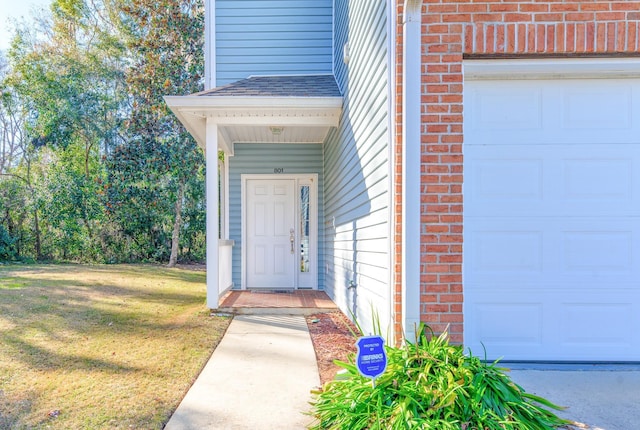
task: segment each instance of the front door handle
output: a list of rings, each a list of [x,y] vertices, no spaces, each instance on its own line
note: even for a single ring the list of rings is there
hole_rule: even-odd
[[[293,254],[295,253],[295,249],[294,245],[295,241],[295,232],[293,228],[291,228],[290,231],[290,240],[291,250],[291,254]]]

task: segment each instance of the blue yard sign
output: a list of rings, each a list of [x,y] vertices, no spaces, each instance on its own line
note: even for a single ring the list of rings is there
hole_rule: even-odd
[[[358,338],[356,345],[357,349],[356,360],[356,365],[359,372],[364,376],[372,379],[375,386],[375,379],[384,373],[387,365],[387,358],[384,346],[384,339],[379,336],[366,336]]]

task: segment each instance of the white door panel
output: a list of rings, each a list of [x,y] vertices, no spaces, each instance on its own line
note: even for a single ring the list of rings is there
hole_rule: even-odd
[[[292,235],[291,231],[294,227],[295,202],[294,195],[294,180],[271,180],[267,181],[247,180],[247,288],[294,288],[294,261],[295,251],[291,242]]]

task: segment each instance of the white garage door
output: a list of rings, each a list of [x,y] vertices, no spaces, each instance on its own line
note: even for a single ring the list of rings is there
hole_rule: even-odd
[[[565,79],[483,80],[465,82],[464,205],[464,235],[465,343],[475,354],[507,360],[607,361],[640,361],[640,79]]]

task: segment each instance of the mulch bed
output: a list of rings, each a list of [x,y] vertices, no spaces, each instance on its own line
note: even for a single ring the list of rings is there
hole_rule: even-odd
[[[354,333],[358,333],[357,329],[353,323],[340,311],[314,314],[306,317],[307,323],[316,355],[318,367],[321,383],[323,384],[334,379],[341,367],[335,364],[333,360],[348,361],[349,354],[355,354],[356,350]]]

